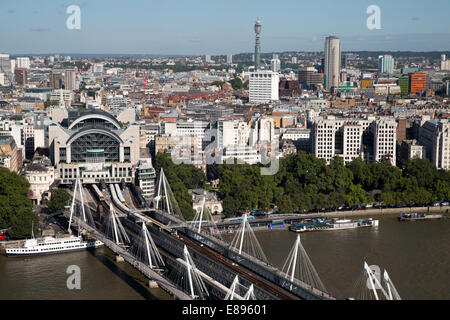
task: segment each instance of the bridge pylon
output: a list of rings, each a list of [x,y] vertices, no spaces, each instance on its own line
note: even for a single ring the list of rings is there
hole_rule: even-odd
[[[244,252],[251,256],[267,263],[269,262],[263,251],[256,237],[252,228],[249,223],[247,214],[244,214],[242,222],[239,230],[234,237],[231,243],[231,247],[235,250],[240,254]]]
[[[110,209],[108,217],[104,221],[102,225],[102,231],[108,239],[114,241],[117,245],[122,246],[126,246],[130,244],[130,240],[125,230],[120,221],[118,216],[113,207],[112,203],[110,203]]]
[[[157,188],[156,197],[154,198],[155,204],[155,208],[164,212],[169,215],[173,215],[183,220],[184,220],[183,216],[180,209],[175,197],[170,187],[169,183],[162,167],[160,173],[157,183]]]
[[[311,286],[324,292],[326,292],[326,289],[319,276],[315,268],[302,244],[300,238],[298,234],[296,240],[288,256],[282,269],[282,272],[284,272],[286,278],[292,282],[296,279],[301,281]]]
[[[75,185],[73,191],[72,200],[70,208],[70,212],[68,228],[68,232],[71,233],[71,225],[74,217],[78,217],[84,222],[94,227],[95,229],[95,223],[89,208],[85,203],[85,197],[81,181],[78,176],[75,181]]]
[[[147,266],[156,271],[162,271],[165,269],[165,265],[157,247],[156,246],[146,226],[145,222],[142,222],[142,227],[138,238],[136,238],[130,250],[136,258],[146,264]]]

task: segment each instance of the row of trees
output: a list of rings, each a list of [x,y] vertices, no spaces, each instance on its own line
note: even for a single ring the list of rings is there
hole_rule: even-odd
[[[34,232],[37,233],[39,229],[39,219],[36,213],[33,212],[32,203],[28,196],[30,186],[27,180],[24,178],[6,168],[0,168],[0,229],[8,229],[8,233],[11,238],[16,239],[30,237],[33,225]]]
[[[326,209],[333,209],[343,206],[353,207],[372,203],[376,201],[388,206],[399,205],[405,206],[420,205],[428,205],[436,201],[450,201],[450,172],[439,170],[426,159],[413,159],[408,162],[404,171],[386,162],[367,163],[359,158],[346,165],[341,157],[334,158],[328,166],[324,159],[319,159],[309,153],[299,151],[294,154],[280,160],[278,173],[271,176],[260,175],[261,165],[235,164],[215,165],[214,170],[220,180],[219,187],[223,202],[224,211],[229,216],[233,216],[237,213],[255,209],[268,210],[275,205],[283,213],[312,211]],[[175,165],[168,154],[157,154],[155,167],[158,173],[163,168],[185,218],[193,218],[192,201],[187,189],[203,188],[206,178],[203,172],[191,165]]]
[[[318,159],[312,154],[300,151],[295,154],[280,160],[279,172],[273,176],[261,176],[259,166],[241,165],[219,165],[220,190],[223,196],[223,206],[227,215],[233,215],[237,212],[256,209],[267,210],[272,203],[277,206],[280,211],[285,213],[297,211],[301,212],[313,210],[330,209],[346,206],[352,207],[380,200],[385,206],[398,205],[427,205],[435,201],[450,200],[450,173],[442,170],[438,170],[426,159],[410,159],[404,171],[386,162],[376,162],[368,164],[359,158],[345,166],[342,158],[338,157],[334,158],[328,166],[323,159]]]

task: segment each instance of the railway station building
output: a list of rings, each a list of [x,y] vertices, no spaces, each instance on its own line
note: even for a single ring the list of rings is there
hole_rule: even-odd
[[[136,121],[124,124],[111,114],[102,110],[89,110],[84,112],[70,111],[67,118],[59,122],[53,122],[49,127],[49,135],[50,157],[62,184],[73,184],[76,178],[80,177],[83,183],[99,183],[103,180],[107,183],[118,183],[122,181],[133,184],[135,175],[135,166],[139,159],[139,125]]]

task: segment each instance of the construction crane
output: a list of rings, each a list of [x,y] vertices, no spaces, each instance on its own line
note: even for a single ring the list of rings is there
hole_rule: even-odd
[[[82,69],[81,69],[76,73],[76,77],[78,81],[78,78],[82,71],[84,71],[84,70],[89,64],[90,63],[85,63],[85,64]]]

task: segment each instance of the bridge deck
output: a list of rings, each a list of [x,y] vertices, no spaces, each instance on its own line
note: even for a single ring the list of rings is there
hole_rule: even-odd
[[[92,236],[98,240],[102,242],[111,250],[115,253],[121,256],[124,260],[130,264],[142,273],[148,278],[157,282],[159,286],[176,298],[182,300],[193,300],[190,296],[180,290],[162,276],[143,263],[135,259],[135,257],[129,252],[112,241],[107,238],[97,230],[80,219],[76,217],[73,217],[74,222],[75,222],[82,228],[88,232]]]

